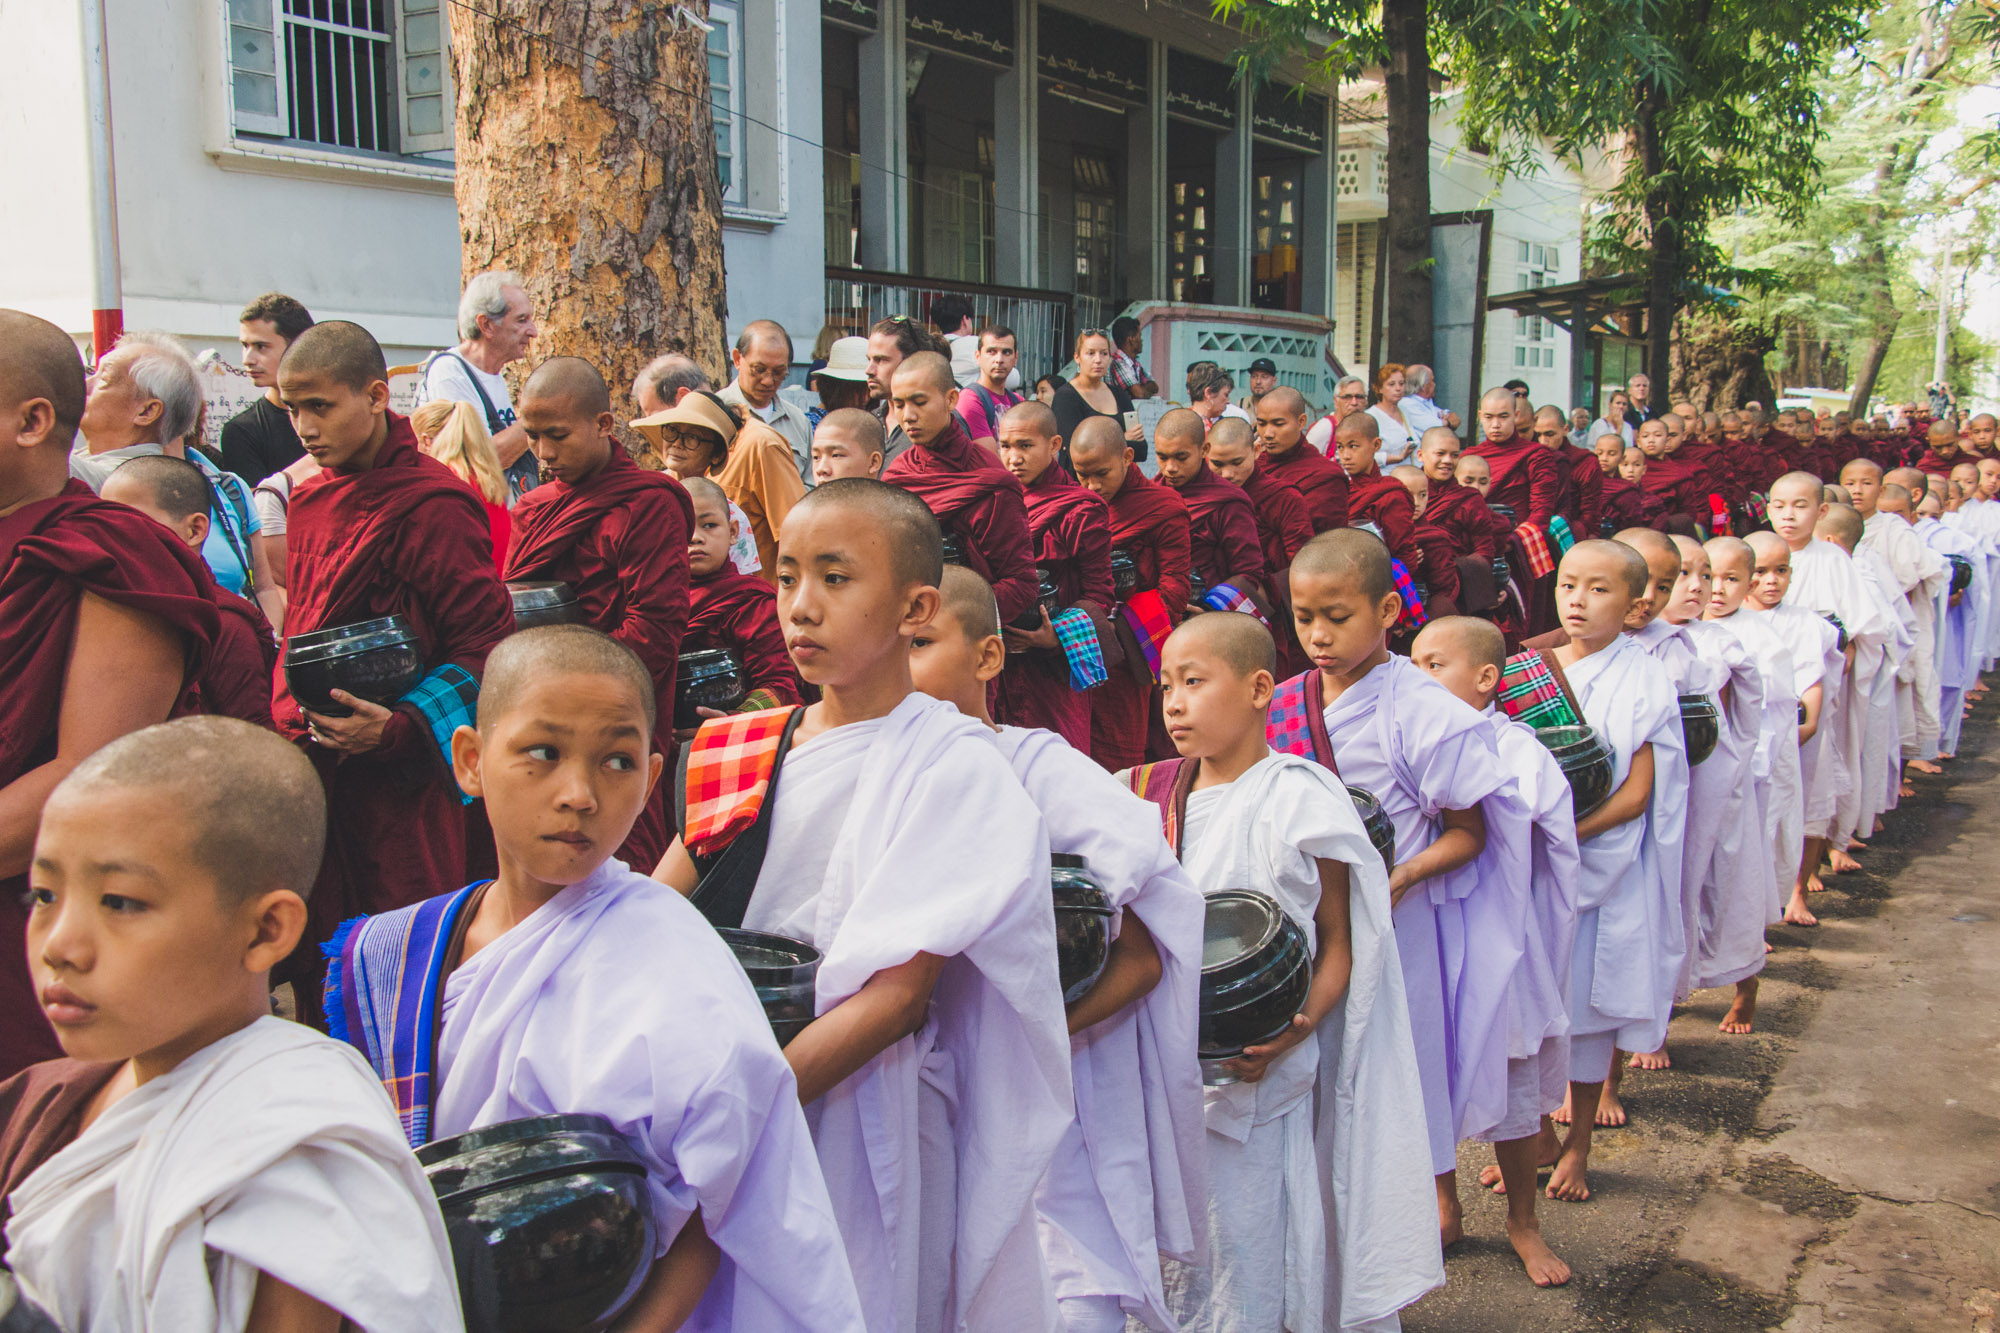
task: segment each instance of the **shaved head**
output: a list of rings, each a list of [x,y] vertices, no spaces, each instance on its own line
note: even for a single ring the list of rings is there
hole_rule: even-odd
[[[1884,474],[1880,465],[1871,460],[1863,458],[1857,458],[1846,464],[1841,470],[1841,476],[1843,480],[1851,473],[1856,473],[1873,476],[1879,480]]]
[[[950,614],[969,642],[1000,635],[1001,629],[996,596],[990,584],[973,570],[958,565],[946,565],[939,585],[941,614]]]
[[[1515,402],[1515,395],[1512,390],[1502,387],[1488,388],[1482,395],[1479,403],[1481,410],[1489,406],[1504,407],[1511,410]]]
[[[1016,425],[1028,430],[1045,441],[1058,433],[1059,424],[1052,408],[1033,398],[1029,398],[1007,409],[998,422],[999,426]],[[861,409],[842,409],[852,411]]]
[[[1673,541],[1655,529],[1643,527],[1633,527],[1618,532],[1612,540],[1638,552],[1644,560],[1656,554],[1679,559],[1679,552]]]
[[[682,485],[696,506],[711,505],[728,515],[729,501],[726,493],[720,485],[705,477],[682,478]]]
[[[1293,415],[1305,416],[1308,410],[1306,402],[1298,390],[1289,386],[1282,385],[1268,391],[1258,400],[1258,406],[1266,407]]]
[[[1576,543],[1563,557],[1564,566],[1574,557],[1598,557],[1613,563],[1624,577],[1630,594],[1636,598],[1645,596],[1650,582],[1650,573],[1646,559],[1634,546],[1624,541],[1621,534],[1620,540],[1592,539]],[[1676,548],[1661,535],[1649,529],[1629,530],[1643,532],[1657,539],[1668,554],[1678,559]]]
[[[1102,416],[1094,416],[1084,420],[1077,426],[1069,445],[1072,458],[1099,461],[1112,456],[1128,447],[1123,430],[1116,419]]]
[[[1718,570],[1731,563],[1741,563],[1747,568],[1754,567],[1755,555],[1753,548],[1746,541],[1730,536],[1719,536],[1709,540],[1705,545],[1712,567]]]
[[[1772,483],[1770,494],[1775,496],[1782,492],[1811,500],[1816,503],[1824,502],[1823,490],[1821,480],[1809,472],[1795,471],[1784,474]]]
[[[83,410],[86,393],[85,371],[75,343],[58,326],[18,310],[0,309],[0,410],[8,410],[38,399],[50,402],[55,428],[47,445],[60,444],[66,452],[72,444]]]
[[[1368,440],[1380,440],[1380,429],[1375,417],[1366,410],[1349,414],[1338,423],[1336,435],[1351,438],[1357,437]]]
[[[217,716],[189,716],[129,733],[90,755],[61,782],[55,793],[99,797],[117,791],[171,791],[194,860],[214,878],[231,905],[277,888],[308,896],[319,870],[326,832],[326,803],[318,773],[301,751],[272,731],[236,719]]]
[[[611,410],[609,388],[596,368],[582,358],[565,356],[552,358],[541,363],[525,382],[521,394],[522,400],[549,399],[567,402],[583,415],[594,416]]]
[[[1291,567],[1293,573],[1314,576],[1329,576],[1350,580],[1370,602],[1379,602],[1395,590],[1391,557],[1385,542],[1372,534],[1355,528],[1337,528],[1318,534],[1301,548]]]
[[[1412,647],[1413,652],[1426,645],[1442,642],[1475,666],[1490,665],[1503,671],[1507,656],[1505,636],[1493,623],[1482,618],[1469,616],[1450,616],[1431,619],[1419,633]]]
[[[1751,533],[1743,540],[1752,552],[1755,558],[1761,560],[1774,555],[1783,555],[1789,560],[1790,546],[1774,532],[1756,531]]]
[[[135,488],[139,496],[176,523],[183,522],[194,514],[209,514],[211,493],[208,481],[198,466],[184,459],[163,455],[141,455],[124,462],[108,478],[103,489],[110,493],[106,498],[126,502],[125,497],[132,494],[126,487]]]
[[[388,381],[387,363],[379,343],[364,327],[348,321],[330,320],[317,323],[289,345],[280,364],[280,376],[323,377],[356,392],[365,392],[372,383]]]
[[[1908,488],[1892,483],[1884,483],[1877,501],[1878,509],[1905,515],[1909,515],[1913,507],[1914,499]]]
[[[938,353],[931,351],[920,351],[907,356],[894,370],[891,381],[912,381],[926,384],[937,393],[955,398],[957,393],[957,385],[948,360]]]
[[[481,680],[477,708],[477,728],[483,737],[516,705],[524,688],[563,675],[594,675],[619,680],[631,689],[634,706],[645,715],[645,734],[650,738],[656,721],[657,701],[654,683],[646,667],[631,650],[592,627],[575,624],[538,626],[511,634],[490,652]]]
[[[1208,438],[1211,444],[1221,444],[1231,447],[1250,442],[1254,435],[1254,425],[1239,418],[1225,416],[1219,419],[1209,431]],[[1274,390],[1266,393],[1260,402],[1268,400]]]
[[[1170,636],[1170,643],[1177,641],[1183,647],[1212,654],[1240,678],[1247,679],[1259,671],[1276,675],[1276,646],[1271,634],[1256,616],[1230,611],[1215,611],[1191,616]]]
[[[1928,476],[1917,468],[1902,467],[1891,470],[1885,474],[1885,482],[1896,484],[1909,491],[1913,497],[1920,498],[1929,490]]]
[[[1163,439],[1190,442],[1199,450],[1207,432],[1205,423],[1198,413],[1186,408],[1174,408],[1163,415],[1153,430],[1156,442]]]
[[[1851,555],[1865,532],[1865,524],[1859,512],[1849,505],[1837,502],[1828,505],[1825,513],[1819,518],[1815,531],[1816,536],[1833,541],[1847,549]]]
[[[868,478],[836,478],[808,491],[792,511],[832,506],[883,533],[892,555],[894,575],[903,586],[939,587],[944,566],[941,529],[935,516],[922,500],[908,490]]]

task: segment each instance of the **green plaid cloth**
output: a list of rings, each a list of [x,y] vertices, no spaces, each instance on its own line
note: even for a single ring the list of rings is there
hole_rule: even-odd
[[[1571,707],[1560,683],[1538,652],[1525,651],[1506,659],[1496,700],[1507,715],[1534,728],[1581,725],[1582,721]]]
[[[1077,691],[1085,691],[1103,684],[1108,677],[1096,631],[1088,613],[1072,606],[1051,616],[1051,623],[1065,655],[1070,675],[1070,687]]]

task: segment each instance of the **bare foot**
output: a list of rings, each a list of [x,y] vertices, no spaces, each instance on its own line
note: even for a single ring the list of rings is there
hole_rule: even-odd
[[[1916,792],[1914,786],[1907,780],[1903,780],[1899,786],[1899,795],[1903,798],[1910,798],[1915,796]]]
[[[1864,852],[1868,850],[1868,844],[1858,837],[1850,836],[1847,850],[1851,852]]]
[[[1840,849],[1832,849],[1829,854],[1829,866],[1831,873],[1838,874],[1856,872],[1862,869],[1861,863],[1846,850]]]
[[[1493,1193],[1503,1196],[1507,1193],[1500,1168],[1497,1164],[1491,1164],[1482,1169],[1478,1178],[1481,1185],[1490,1188]]]
[[[1463,1215],[1456,1184],[1456,1171],[1435,1176],[1436,1192],[1440,1223],[1440,1236],[1441,1248],[1448,1249],[1463,1239]]]
[[[1804,890],[1809,893],[1825,892],[1826,887],[1822,879],[1816,874],[1808,878]]]
[[[1627,1113],[1615,1090],[1607,1084],[1600,1097],[1593,1124],[1600,1128],[1621,1127],[1627,1123]],[[1562,1168],[1559,1161],[1558,1172]]]
[[[1573,1202],[1587,1201],[1590,1197],[1585,1164],[1580,1155],[1566,1152],[1555,1168],[1546,1190],[1547,1197],[1554,1200]]]
[[[1816,927],[1819,923],[1818,918],[1806,907],[1804,895],[1795,891],[1784,912],[1782,920],[1787,924],[1804,927]]]
[[[1941,753],[1937,756],[1939,764],[1949,763],[1955,760],[1956,754]]]
[[[1543,1240],[1537,1223],[1532,1221],[1518,1226],[1510,1221],[1507,1229],[1510,1243],[1523,1262],[1530,1280],[1538,1287],[1560,1286],[1566,1284],[1572,1277],[1570,1268]]]
[[[1929,775],[1938,775],[1943,772],[1942,768],[1936,763],[1924,760],[1913,760],[1908,762],[1907,767],[1912,771]]]
[[[1550,1119],[1553,1123],[1561,1125],[1570,1125],[1572,1118],[1572,1106],[1573,1094],[1566,1092],[1564,1101],[1558,1109],[1550,1114]]]
[[[1719,1030],[1725,1034],[1739,1035],[1752,1033],[1757,997],[1757,980],[1752,978],[1738,983],[1733,1004],[1719,1024]]]
[[[1629,1068],[1655,1071],[1671,1068],[1671,1061],[1664,1044],[1659,1050],[1647,1053],[1633,1053],[1628,1063]]]
[[[1562,1144],[1560,1136],[1555,1132],[1552,1115],[1545,1115],[1537,1137],[1535,1163],[1538,1171],[1552,1167],[1561,1158]],[[1482,1169],[1478,1183],[1489,1188],[1493,1194],[1503,1197],[1508,1193],[1501,1167],[1496,1163]]]

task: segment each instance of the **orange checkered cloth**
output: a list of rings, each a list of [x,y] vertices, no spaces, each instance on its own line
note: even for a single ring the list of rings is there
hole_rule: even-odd
[[[685,844],[692,855],[713,857],[755,822],[769,787],[785,728],[798,706],[793,705],[708,720],[691,743],[687,772],[687,794]]]

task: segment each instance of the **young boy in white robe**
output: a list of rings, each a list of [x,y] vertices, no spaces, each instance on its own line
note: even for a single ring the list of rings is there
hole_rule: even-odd
[[[14,1182],[4,1252],[25,1298],[70,1333],[236,1333],[240,1330],[357,1328],[368,1333],[423,1333],[462,1326],[449,1246],[433,1194],[368,1066],[346,1045],[270,1014],[269,969],[298,943],[324,842],[326,813],[320,782],[304,756],[269,731],[223,717],[190,717],[127,734],[83,761],[48,797],[33,855],[26,948],[34,987],[69,1059],[30,1067],[0,1088],[0,1115],[54,1092],[67,1095],[76,1123],[65,1144],[46,1134],[33,1164],[8,1153],[0,1177]]]
[[[1207,1263],[1168,1266],[1169,1309],[1189,1333],[1288,1333],[1308,1329],[1394,1329],[1399,1310],[1443,1283],[1422,1126],[1411,1113],[1421,1099],[1384,868],[1339,780],[1320,765],[1269,749],[1264,737],[1275,663],[1275,642],[1253,617],[1216,612],[1190,618],[1167,640],[1161,657],[1165,725],[1182,758],[1129,771],[1124,780],[1160,805],[1163,824],[1192,880],[1206,894],[1245,887],[1268,896],[1300,927],[1313,954],[1311,987],[1289,1031],[1224,1066],[1237,1081],[1206,1090]]]
[[[1423,1090],[1442,1245],[1455,1243],[1462,1233],[1462,1216],[1454,1183],[1457,1142],[1497,1127],[1506,1110],[1505,1001],[1510,977],[1527,945],[1529,821],[1483,719],[1406,658],[1390,653],[1386,637],[1403,610],[1387,548],[1377,536],[1353,529],[1335,529],[1315,537],[1296,556],[1290,570],[1295,632],[1312,666],[1277,689],[1271,712],[1270,742],[1275,749],[1319,760],[1343,780],[1372,793],[1395,826],[1395,859],[1389,887]]]
[[[1824,856],[1830,827],[1847,780],[1839,745],[1843,737],[1845,712],[1844,683],[1857,648],[1831,620],[1807,607],[1785,601],[1791,585],[1791,547],[1775,532],[1754,532],[1744,539],[1755,559],[1751,586],[1743,607],[1776,635],[1790,653],[1793,685],[1805,714],[1799,725],[1799,760],[1802,800],[1799,855],[1787,887],[1781,873],[1781,920],[1795,924],[1815,924],[1806,904],[1806,894],[1815,887],[1817,867]]]
[[[1836,771],[1822,773],[1821,789],[1834,791],[1834,805],[1822,819],[1813,813],[1819,803],[1809,791],[1804,870],[1783,918],[1789,924],[1812,926],[1818,922],[1806,905],[1806,894],[1816,889],[1820,859],[1836,852],[1835,867],[1859,868],[1846,851],[1871,711],[1886,692],[1889,707],[1893,708],[1893,669],[1882,679],[1896,627],[1844,548],[1816,537],[1815,529],[1827,506],[1820,481],[1809,473],[1792,472],[1772,483],[1766,510],[1774,532],[1790,549],[1790,578],[1784,604],[1838,619],[1851,649],[1824,730],[1828,743],[1819,757],[1820,767],[1836,764]]]
[[[1914,622],[1908,607],[1897,591],[1895,576],[1878,552],[1859,545],[1865,530],[1861,516],[1848,503],[1828,502],[1814,530],[1821,542],[1848,553],[1864,597],[1873,605],[1875,616],[1890,628],[1884,646],[1885,659],[1869,696],[1865,731],[1861,739],[1854,789],[1838,811],[1833,868],[1837,873],[1855,869],[1859,864],[1838,854],[1850,846],[1860,847],[1880,829],[1882,816],[1896,805],[1902,773],[1899,698],[1914,655]]]
[[[476,722],[453,735],[453,765],[460,787],[485,801],[494,832],[498,877],[397,911],[348,923],[336,937],[327,990],[329,1022],[364,1051],[404,1115],[413,1146],[505,1121],[555,1114],[603,1115],[645,1162],[658,1247],[648,1278],[619,1319],[620,1329],[858,1329],[864,1324],[790,1070],[735,956],[691,905],[615,859],[658,779],[664,758],[652,748],[655,690],[647,670],[631,651],[590,627],[563,625],[530,629],[504,639],[487,661]]]
[[[1164,840],[1157,810],[1052,731],[995,725],[987,710],[988,685],[1010,664],[991,585],[969,568],[945,567],[936,617],[915,639],[910,665],[917,688],[988,727],[1047,822],[1052,853],[1081,856],[1118,913],[1105,969],[1087,991],[1066,1005],[1077,1112],[1036,1195],[1040,1235],[1066,1333],[1122,1333],[1129,1315],[1164,1333],[1177,1327],[1166,1308],[1160,1257],[1195,1263],[1206,1235],[1201,1075],[1195,1049],[1205,902]]]
[[[1594,540],[1577,543],[1564,555],[1556,576],[1557,611],[1569,641],[1553,651],[1587,723],[1614,752],[1613,792],[1603,803],[1576,822],[1581,859],[1579,913],[1568,993],[1571,1028],[1570,1131],[1548,1187],[1550,1197],[1577,1202],[1588,1198],[1587,1167],[1597,1102],[1616,1050],[1653,1051],[1661,1049],[1687,945],[1681,912],[1681,858],[1686,819],[1687,767],[1676,691],[1667,670],[1622,628],[1634,605],[1647,595],[1647,561],[1628,545]]]
[[[1991,587],[1981,541],[1972,534],[1946,525],[1942,520],[1944,509],[1937,488],[1926,485],[1917,495],[1912,513],[1914,529],[1930,548],[1954,563],[1953,558],[1964,561],[1971,571],[1969,585],[1958,591],[1947,589],[1940,601],[1939,619],[1940,733],[1939,757],[1942,762],[1956,757],[1969,689],[1978,680],[1979,627],[1982,607],[1986,604]]]
[[[1043,820],[986,727],[914,689],[910,645],[937,612],[943,536],[928,508],[907,490],[856,477],[820,485],[787,515],[778,553],[778,614],[795,667],[822,695],[815,705],[711,720],[689,746],[686,819],[654,875],[718,915],[727,900],[743,926],[805,940],[820,951],[815,1018],[787,1046],[870,1332],[1055,1330],[1059,1317],[1038,1242],[1033,1197],[1073,1116],[1068,1033],[1058,979],[1048,843]]]
[[[1727,873],[1740,873],[1746,882],[1759,877],[1766,892],[1755,913],[1760,922],[1751,933],[1749,900],[1728,899],[1739,910],[1729,918],[1741,929],[1736,933],[1703,934],[1697,945],[1703,957],[1697,968],[1715,974],[1724,938],[1744,951],[1733,955],[1745,971],[1733,980],[1735,996],[1718,1029],[1737,1036],[1751,1032],[1765,950],[1764,930],[1779,919],[1803,850],[1804,788],[1800,759],[1801,739],[1810,739],[1792,651],[1771,619],[1744,608],[1757,574],[1754,549],[1737,538],[1722,535],[1705,544],[1713,576],[1705,624],[1733,636],[1758,666],[1764,711],[1749,774],[1757,795],[1754,809],[1745,808],[1746,840],[1739,860],[1716,867],[1720,884],[1727,885]],[[1819,705],[1818,661],[1814,660],[1811,684],[1813,722]],[[1767,854],[1761,876],[1750,865],[1760,844]]]
[[[1859,545],[1881,557],[1892,577],[1893,595],[1907,611],[1913,638],[1911,657],[1899,677],[1897,693],[1902,760],[1909,770],[1933,775],[1943,772],[1935,762],[1941,732],[1938,663],[1936,596],[1949,582],[1949,569],[1942,557],[1925,545],[1908,520],[1909,491],[1900,485],[1903,514],[1884,512],[1879,505],[1888,485],[1881,467],[1868,459],[1855,459],[1842,469],[1841,478],[1865,527]]]
[[[1533,824],[1530,872],[1531,905],[1524,953],[1509,984],[1507,1019],[1507,1112],[1500,1124],[1483,1136],[1493,1141],[1498,1167],[1482,1172],[1481,1183],[1498,1184],[1508,1201],[1507,1233],[1511,1244],[1536,1286],[1562,1285],[1571,1271],[1542,1238],[1536,1211],[1536,1172],[1559,1158],[1560,1146],[1550,1116],[1568,1092],[1569,1040],[1566,992],[1576,920],[1576,891],[1580,865],[1571,788],[1558,763],[1529,726],[1508,716],[1494,704],[1507,656],[1504,636],[1490,621],[1472,617],[1447,617],[1431,620],[1412,642],[1412,661],[1486,719],[1502,763],[1511,774]]]

